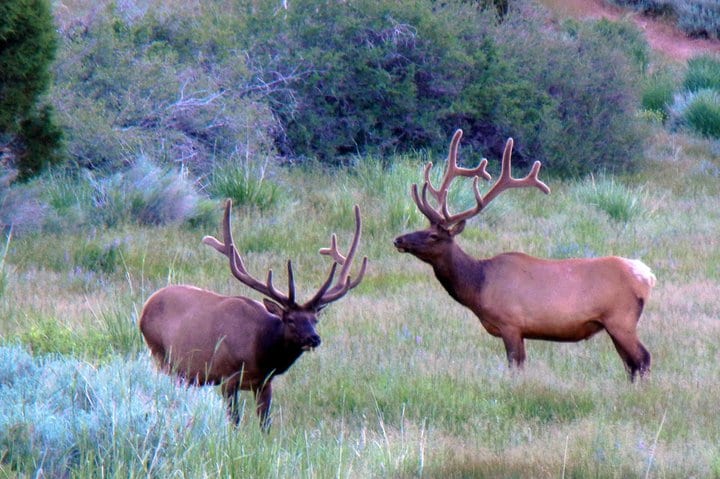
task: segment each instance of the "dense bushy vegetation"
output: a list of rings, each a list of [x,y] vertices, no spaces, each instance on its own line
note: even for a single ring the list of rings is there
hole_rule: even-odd
[[[387,167],[398,152],[444,154],[449,135],[458,127],[465,129],[463,158],[481,154],[495,158],[509,135],[516,139],[516,162],[520,167],[539,158],[553,176],[574,176],[598,170],[619,171],[632,169],[641,150],[643,133],[637,128],[638,87],[649,62],[647,48],[638,31],[623,23],[600,22],[559,24],[529,2],[437,2],[426,0],[340,2],[321,0],[289,3],[286,9],[269,2],[225,2],[194,5],[136,0],[131,2],[70,3],[55,11],[60,41],[50,97],[63,132],[41,127],[54,113],[48,106],[24,124],[38,134],[38,149],[64,133],[71,166],[11,188],[13,165],[3,165],[0,195],[0,223],[18,234],[40,229],[47,231],[131,222],[156,224],[180,222],[203,223],[208,207],[204,197],[231,197],[238,203],[265,208],[279,200],[283,175],[278,165],[312,159],[311,164],[359,163],[376,154]],[[75,184],[64,189],[45,183],[60,177]]]
[[[583,174],[598,168],[626,170],[637,157],[639,134],[633,124],[638,92],[634,89],[640,68],[634,56],[648,49],[639,33],[605,24],[546,28],[548,18],[528,4],[520,1],[499,24],[494,13],[459,3],[438,4],[413,1],[393,2],[369,0],[361,2],[303,2],[278,15],[270,4],[253,12],[257,27],[249,35],[250,68],[266,85],[282,81],[288,87],[269,92],[270,104],[283,126],[278,142],[283,152],[296,156],[319,156],[322,161],[336,162],[349,155],[372,153],[384,155],[421,148],[443,151],[450,131],[460,126],[466,130],[465,144],[496,155],[509,135],[518,138],[518,162],[540,159],[557,175]],[[572,144],[573,151],[562,150]]]
[[[664,15],[674,18],[678,26],[689,35],[703,37],[720,38],[720,4],[715,0],[614,0],[614,3],[624,6],[630,6],[645,13],[653,15]]]
[[[20,179],[27,179],[47,166],[61,161],[62,132],[55,123],[51,106],[41,100],[50,85],[50,67],[55,55],[57,40],[50,5],[47,0],[5,0],[0,5],[0,91],[0,166],[4,171],[9,167],[17,170]]]
[[[59,118],[68,133],[68,151],[79,167],[112,171],[121,169],[141,154],[166,165],[183,165],[197,175],[208,174],[216,164],[230,163],[245,157],[261,157],[274,154],[268,136],[273,129],[273,121],[266,106],[246,93],[244,89],[248,83],[246,60],[233,36],[240,20],[221,12],[222,5],[206,4],[198,12],[181,4],[127,2],[122,5],[102,2],[74,11],[70,18],[60,16],[61,46],[56,64],[56,81],[53,95]]]
[[[349,3],[318,0],[292,3],[280,11],[275,3],[242,2],[224,5],[206,4],[191,8],[148,7],[143,13],[113,4],[94,7],[87,15],[61,23],[62,45],[54,96],[60,117],[68,130],[70,153],[80,166],[119,168],[140,151],[157,160],[185,164],[196,174],[209,174],[216,165],[248,157],[274,156],[269,137],[287,159],[316,158],[334,164],[358,154],[444,149],[451,130],[464,126],[470,144],[488,154],[496,154],[507,136],[518,136],[520,163],[524,157],[543,160],[558,175],[581,174],[596,168],[627,169],[636,157],[638,133],[632,124],[636,98],[636,51],[615,48],[623,44],[628,32],[575,24],[570,31],[543,28],[548,19],[522,1],[509,10],[504,22],[498,22],[495,9],[485,10],[473,2],[389,1],[373,0]],[[534,41],[528,43],[514,33],[520,28],[531,29]],[[560,145],[577,145],[574,153],[563,153]],[[583,142],[591,127],[598,140]],[[621,162],[615,152],[626,151]],[[568,80],[584,78],[582,85]],[[637,33],[630,43],[638,46]],[[601,68],[611,62],[616,68]]]

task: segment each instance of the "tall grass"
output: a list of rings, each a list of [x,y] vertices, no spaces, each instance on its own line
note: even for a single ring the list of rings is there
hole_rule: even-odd
[[[639,324],[639,335],[653,355],[653,371],[649,378],[631,385],[609,338],[602,333],[582,344],[527,341],[528,358],[524,372],[508,370],[501,341],[487,334],[473,315],[450,298],[424,263],[395,251],[391,241],[397,234],[424,225],[409,196],[409,185],[422,180],[423,158],[405,158],[389,167],[369,160],[351,173],[344,170],[295,170],[284,179],[284,200],[264,210],[248,205],[234,209],[235,238],[249,270],[260,277],[271,267],[279,273],[288,256],[295,262],[299,298],[318,286],[330,265],[317,251],[337,231],[341,243],[352,235],[352,203],[361,204],[364,227],[359,253],[371,257],[365,281],[347,296],[323,311],[318,327],[324,343],[313,353],[304,354],[290,370],[274,382],[273,427],[269,434],[260,433],[251,394],[243,394],[244,414],[239,428],[229,426],[221,396],[212,388],[187,388],[155,370],[135,323],[143,302],[154,290],[170,282],[190,283],[224,293],[258,297],[231,277],[225,260],[199,241],[204,234],[216,234],[222,212],[220,201],[211,205],[212,222],[200,228],[174,224],[152,227],[129,221],[88,234],[71,229],[12,238],[4,243],[4,290],[0,300],[0,477],[541,477],[720,477],[720,419],[715,411],[720,385],[717,379],[720,254],[717,249],[719,184],[706,165],[720,168],[720,160],[707,142],[662,132],[649,147],[647,169],[632,176],[600,176],[580,181],[560,181],[544,176],[554,192],[547,197],[535,191],[508,190],[468,226],[458,240],[469,253],[481,258],[513,249],[541,256],[580,256],[614,254],[641,258],[652,267],[659,280]],[[462,208],[469,185],[459,185],[452,206]]]

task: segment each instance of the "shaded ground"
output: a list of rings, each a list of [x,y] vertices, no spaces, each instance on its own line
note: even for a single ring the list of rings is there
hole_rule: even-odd
[[[705,39],[698,39],[690,38],[672,24],[660,18],[651,18],[630,10],[621,8],[603,0],[540,0],[554,11],[566,16],[591,19],[606,18],[615,20],[623,18],[629,19],[644,31],[648,42],[653,49],[676,61],[683,61],[702,53],[713,53],[720,54],[720,41]]]

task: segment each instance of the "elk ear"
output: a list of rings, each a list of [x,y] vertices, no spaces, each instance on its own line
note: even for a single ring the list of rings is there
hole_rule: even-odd
[[[263,298],[263,303],[268,312],[282,318],[284,313],[283,308],[277,303],[269,299]]]
[[[451,228],[449,231],[450,236],[453,237],[461,233],[464,229],[466,225],[466,220],[462,220]]]

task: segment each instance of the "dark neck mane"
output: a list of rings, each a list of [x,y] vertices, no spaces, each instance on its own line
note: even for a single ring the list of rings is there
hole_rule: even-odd
[[[468,306],[471,299],[476,298],[483,285],[485,279],[483,261],[474,258],[466,253],[454,242],[445,255],[431,262],[436,277],[449,294],[457,301],[463,305]]]
[[[281,324],[264,334],[262,340],[263,344],[260,346],[261,356],[259,363],[262,369],[266,370],[268,374],[278,375],[283,373],[302,355],[303,351],[297,344],[291,343],[286,340],[283,333],[283,325]]]

